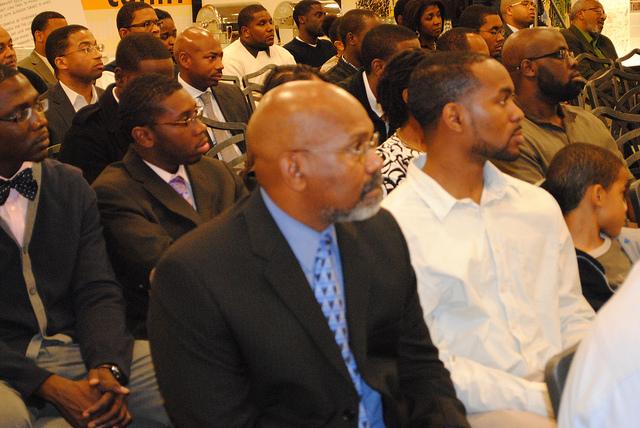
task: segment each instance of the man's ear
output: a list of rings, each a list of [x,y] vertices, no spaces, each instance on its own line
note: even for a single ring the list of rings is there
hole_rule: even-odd
[[[374,59],[371,63],[371,71],[373,75],[379,78],[381,77],[384,71],[386,64],[382,59]]]
[[[129,34],[130,30],[126,28],[121,28],[117,30],[121,40],[123,39]]]
[[[56,66],[56,69],[59,70],[63,69],[67,69],[66,58],[63,56],[57,56],[54,61]]]
[[[458,133],[462,133],[464,130],[464,116],[466,112],[465,108],[460,104],[451,102],[446,104],[443,108],[441,116],[441,120],[448,128],[454,132]]]
[[[402,91],[401,95],[404,103],[407,104],[408,104],[409,97],[408,92],[408,88],[404,88]]]
[[[34,33],[34,38],[36,41],[36,42],[40,43],[44,42],[44,32],[39,30],[36,30]]]
[[[525,58],[521,61],[520,66],[520,73],[522,76],[529,77],[535,77],[537,74],[537,68],[538,67],[534,66],[534,61]]]
[[[250,38],[250,32],[248,27],[246,26],[242,26],[244,27],[241,27],[239,32],[241,37],[246,39],[249,38]]]
[[[182,68],[189,69],[189,68],[191,64],[191,58],[190,54],[184,51],[180,51],[179,53],[178,51],[176,58],[178,65]]]
[[[604,204],[606,193],[606,189],[600,184],[595,184],[590,186],[586,188],[585,194],[590,198],[592,206],[597,208],[601,208]]]
[[[131,136],[136,144],[142,148],[147,149],[152,149],[155,145],[155,136],[151,129],[145,126],[135,126],[131,131]]]
[[[299,192],[304,190],[307,186],[305,173],[303,173],[304,167],[304,161],[303,157],[299,152],[289,151],[281,155],[278,162],[281,175],[285,184],[292,189]]]

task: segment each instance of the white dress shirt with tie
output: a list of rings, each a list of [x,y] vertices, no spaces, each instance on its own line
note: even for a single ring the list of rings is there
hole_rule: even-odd
[[[410,163],[407,177],[382,203],[397,219],[408,243],[413,266],[417,275],[419,296],[431,337],[440,351],[440,357],[450,371],[458,395],[470,413],[511,409],[551,416],[552,412],[543,376],[544,367],[549,358],[579,341],[590,327],[594,312],[582,295],[573,243],[557,203],[542,189],[505,175],[489,162],[484,165],[484,187],[480,205],[468,198],[457,200],[421,169],[428,158],[424,155]]]
[[[17,242],[21,247],[23,242],[27,212],[29,201],[26,197],[22,196],[15,188],[10,188],[9,195],[4,205],[0,205],[0,218],[6,223]],[[0,176],[0,179],[5,180],[11,180],[22,171],[32,167],[32,162],[23,162],[22,166],[19,169],[12,177],[4,177]]]

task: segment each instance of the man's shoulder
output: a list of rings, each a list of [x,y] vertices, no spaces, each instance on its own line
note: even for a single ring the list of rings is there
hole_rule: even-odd
[[[127,191],[131,189],[134,181],[129,170],[127,168],[123,161],[118,161],[109,165],[102,171],[91,185],[96,191],[101,191],[109,189],[116,191]]]
[[[78,188],[88,189],[89,185],[83,177],[81,170],[74,166],[51,159],[47,158],[41,162],[42,170],[42,182],[43,188],[54,188],[62,190],[64,194],[73,195]]]
[[[18,67],[29,69],[33,69],[34,68],[34,64],[40,60],[35,51],[31,51],[31,53],[26,57],[17,63]]]

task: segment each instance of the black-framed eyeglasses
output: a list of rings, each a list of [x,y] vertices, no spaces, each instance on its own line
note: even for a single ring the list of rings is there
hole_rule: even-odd
[[[534,57],[529,57],[525,59],[532,60],[536,60],[544,58],[551,58],[563,60],[567,60],[574,57],[573,52],[569,50],[564,48],[560,48],[559,50],[546,54]]]
[[[102,44],[97,44],[93,45],[88,45],[73,51],[68,52],[61,56],[66,56],[72,53],[79,52],[81,52],[87,55],[89,55],[95,52],[98,53],[102,53],[104,50],[104,45]]]
[[[378,146],[379,142],[379,133],[375,131],[370,139],[359,142],[356,144],[346,148],[335,150],[308,149],[302,150],[309,152],[330,153],[334,153],[345,152],[357,158],[358,159],[362,159],[370,150],[374,149]]]
[[[158,26],[156,27],[160,28],[160,21],[158,20],[147,20],[141,23],[129,25],[127,28],[144,28],[146,31],[154,27],[152,26]]]
[[[34,105],[22,108],[16,112],[8,116],[0,117],[0,121],[5,122],[10,122],[19,123],[28,120],[32,117],[34,111],[41,113],[46,112],[49,106],[48,99],[43,98],[37,100]]]
[[[202,117],[203,109],[202,107],[197,107],[186,119],[178,121],[168,122],[160,122],[162,123],[156,122],[152,125],[162,125],[182,127],[188,127],[191,125],[195,124],[198,119]]]

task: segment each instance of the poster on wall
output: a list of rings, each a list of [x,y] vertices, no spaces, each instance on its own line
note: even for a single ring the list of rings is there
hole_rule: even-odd
[[[64,15],[69,23],[86,25],[86,20],[82,6],[81,0],[0,0],[0,24],[12,37],[13,43],[16,48],[33,49],[33,40],[30,28],[33,18],[39,13],[45,11],[56,11]]]

